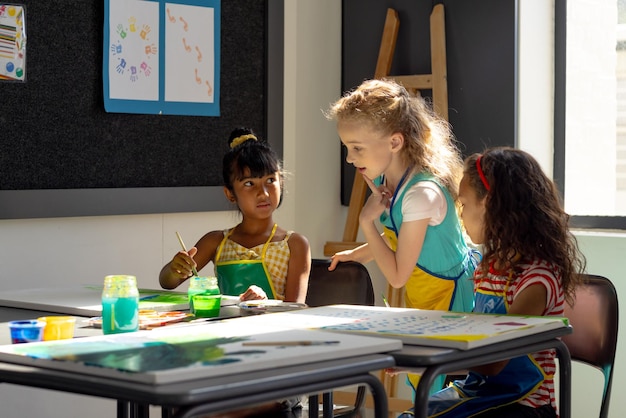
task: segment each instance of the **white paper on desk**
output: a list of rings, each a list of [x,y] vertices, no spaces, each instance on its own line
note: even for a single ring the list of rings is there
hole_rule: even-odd
[[[33,343],[0,346],[0,360],[5,362],[100,376],[149,384],[169,383],[197,378],[220,376],[315,362],[388,352],[401,349],[401,340],[370,337],[272,326],[251,326],[246,317],[187,327],[165,327],[149,331]],[[305,346],[242,346],[245,341],[322,341],[337,341],[338,343]]]
[[[568,327],[567,319],[562,317],[530,317],[503,315],[460,313],[403,308],[376,307],[353,305],[331,305],[263,316],[257,319],[267,324],[278,324],[286,326],[371,336],[400,339],[405,344],[461,349],[465,350],[555,329]]]

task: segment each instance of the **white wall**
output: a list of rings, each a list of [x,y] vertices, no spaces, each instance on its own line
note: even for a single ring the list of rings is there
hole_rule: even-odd
[[[284,154],[287,170],[292,173],[291,181],[286,185],[288,192],[285,201],[291,208],[290,219],[298,231],[306,235],[311,243],[312,255],[317,258],[323,257],[323,246],[326,241],[340,239],[343,231],[343,214],[345,210],[340,205],[340,141],[335,129],[335,124],[327,120],[322,113],[341,94],[340,72],[341,64],[341,3],[333,0],[317,1],[313,0],[285,1],[285,94],[284,131],[285,141]]]
[[[284,150],[285,166],[292,174],[288,180],[284,202],[277,214],[277,220],[285,227],[299,231],[309,238],[313,256],[322,258],[324,242],[341,240],[347,209],[340,205],[340,144],[333,125],[321,113],[340,93],[341,2],[334,0],[287,0],[285,6],[285,77]],[[234,212],[196,213],[19,220],[0,220],[0,271],[3,289],[16,289],[76,283],[100,283],[105,275],[119,273],[136,275],[141,287],[158,286],[158,272],[179,248],[174,231],[179,231],[189,247],[207,231],[233,225],[239,220]],[[538,30],[550,39],[551,3],[544,0],[521,0],[522,40],[520,62],[520,146],[534,153],[551,173],[552,149],[550,118],[552,95],[548,74],[551,70],[549,62],[541,71],[537,64],[551,60],[551,50],[536,50],[531,46],[543,43]],[[4,416],[89,417],[111,417],[115,410],[115,401],[17,387],[4,384],[0,386],[0,401]],[[617,280],[622,268],[616,261],[626,253],[626,236],[615,233],[580,233],[581,245],[588,259],[590,272],[613,278],[621,298],[626,298],[626,285]],[[588,387],[598,387],[598,374],[575,366],[574,373],[573,404],[574,418],[586,418],[597,414],[596,393]],[[614,389],[626,383],[626,366],[617,358]],[[626,399],[614,395],[610,416],[618,416],[617,411],[626,410]],[[370,266],[378,296],[386,284],[376,267]],[[626,345],[623,341],[618,352],[620,357]]]

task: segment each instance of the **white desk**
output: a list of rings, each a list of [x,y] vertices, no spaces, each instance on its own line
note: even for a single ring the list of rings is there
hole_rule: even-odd
[[[428,389],[437,375],[554,347],[558,352],[560,364],[560,414],[562,418],[570,418],[571,360],[567,349],[558,337],[571,333],[571,328],[564,325],[552,329],[533,332],[524,332],[465,350],[435,347],[437,343],[429,340],[430,346],[419,345],[424,336],[403,335],[405,343],[402,348],[390,353],[396,364],[401,367],[424,367],[425,371],[418,386],[415,401],[415,417],[425,417]],[[291,329],[334,328],[337,335],[360,334],[394,338],[394,334],[382,328],[385,321],[400,312],[402,327],[406,325],[406,317],[428,316],[427,312],[414,312],[374,307],[352,307],[332,306],[230,320],[235,321],[245,320],[246,326],[255,328],[265,324],[280,323]],[[343,385],[345,375],[339,376],[333,373],[354,373],[351,378],[369,385],[375,394],[379,382],[373,382],[360,372],[364,369],[353,369],[351,363],[364,361],[368,365],[360,364],[370,371],[379,370],[390,366],[383,366],[377,361],[388,362],[389,358],[359,358],[355,355],[346,363],[349,370],[333,370],[338,364],[325,363],[329,359],[319,359],[320,367],[328,367],[326,377],[339,379],[319,390],[329,390]],[[321,380],[317,381],[306,365],[292,365],[290,371],[286,371],[285,387],[277,388],[267,400],[303,393],[304,387],[310,388],[321,386]],[[280,369],[256,371],[254,377],[260,379],[249,385],[237,386],[242,390],[260,390],[264,380],[283,377]],[[167,384],[167,390],[173,390],[170,406],[189,406],[190,394],[181,392],[181,386],[189,383]],[[309,387],[304,384],[299,388],[288,388],[288,375],[301,366],[302,372],[311,378]],[[130,393],[137,394],[134,398],[128,396],[116,398],[139,405],[143,402],[152,403],[158,396],[152,397],[155,393],[143,393],[135,388]],[[65,382],[70,391],[85,390],[78,382]],[[114,397],[118,395],[112,387],[110,392],[102,396]],[[216,404],[200,406],[213,412]],[[219,399],[206,396],[201,402],[210,402]],[[43,376],[51,371],[37,370],[38,375]],[[208,391],[225,395],[212,386]],[[506,321],[513,321],[516,317],[506,317]],[[251,399],[258,400],[257,395],[252,395]],[[358,357],[369,355],[360,352]],[[233,399],[233,405],[241,406]],[[387,403],[379,398],[378,403]],[[139,410],[136,416],[143,416]],[[99,380],[98,384],[107,385]]]
[[[222,411],[308,393],[316,393],[340,387],[361,384],[368,385],[375,400],[375,417],[386,418],[388,413],[386,394],[381,382],[369,372],[394,366],[393,356],[374,354],[335,360],[330,360],[253,372],[215,378],[199,379],[164,385],[147,385],[131,382],[117,382],[106,378],[46,369],[0,363],[0,379],[8,383],[107,398],[118,400],[117,418],[148,417],[148,405],[160,405],[168,408],[178,408],[172,418],[184,418],[202,414]]]
[[[420,379],[416,389],[414,406],[415,418],[427,418],[427,405],[429,394],[429,390],[438,375],[466,369],[482,364],[509,359],[514,357],[552,348],[556,349],[559,363],[559,414],[561,418],[571,418],[571,358],[567,347],[559,338],[572,332],[572,327],[566,327],[497,343],[469,350],[462,350],[410,345],[404,345],[402,350],[392,353],[398,367],[417,367],[425,369]]]
[[[402,345],[399,340],[374,338],[309,330],[282,329],[275,333],[247,325],[256,317],[245,317],[198,325],[169,326],[157,330],[51,342],[1,346],[0,378],[3,382],[114,399],[118,401],[118,417],[148,417],[148,405],[162,405],[164,412],[176,407],[177,412],[174,417],[186,417],[201,413],[210,413],[292,396],[329,391],[335,388],[352,385],[368,385],[374,397],[376,417],[384,418],[387,414],[386,395],[381,383],[370,372],[394,366],[394,358],[385,353],[398,350]],[[192,340],[191,348],[173,352],[176,359],[180,358],[179,354],[191,354],[189,368],[176,366],[171,371],[163,361],[164,368],[151,369],[135,374],[100,367],[86,366],[83,362],[96,364],[100,356],[108,361],[117,357],[124,364],[153,366],[154,359],[161,355],[159,349],[166,353],[172,353],[167,344],[139,344],[144,337],[156,341],[182,340],[201,335],[220,335],[219,339],[232,339],[220,343],[225,352],[218,363],[199,363],[193,355],[198,352]],[[244,347],[238,336],[238,329],[246,331],[240,336],[246,340],[270,341],[331,339],[339,343],[321,347]],[[94,357],[78,348],[102,340],[111,340],[102,346],[102,354]],[[47,355],[53,356],[60,352],[71,353],[71,360],[51,360]],[[77,333],[98,334],[100,330],[77,328]],[[31,358],[42,350],[47,354],[40,359]],[[22,350],[28,351],[25,356],[14,354]],[[216,346],[209,344],[204,350],[213,350]],[[8,338],[8,331],[4,323],[4,333]]]
[[[101,315],[101,305],[102,285],[89,284],[62,286],[16,290],[8,290],[0,291],[0,307],[8,307],[52,312],[59,314],[74,315],[92,317]],[[152,309],[160,311],[179,310],[188,310],[187,293],[157,289],[139,289],[140,297],[140,309]]]
[[[565,323],[562,318],[548,317],[520,317],[505,315],[461,314],[439,311],[423,311],[412,309],[336,305],[275,314],[270,317],[257,319],[266,322],[288,323],[292,327],[314,328],[336,332],[401,339],[404,343],[402,350],[391,353],[399,367],[425,368],[418,385],[415,397],[415,418],[423,418],[427,416],[428,391],[437,375],[465,369],[482,364],[493,362],[552,348],[556,349],[560,367],[560,406],[559,410],[561,418],[569,418],[571,414],[571,358],[568,349],[559,338],[572,332],[572,328]],[[460,349],[454,347],[466,345],[473,347]]]

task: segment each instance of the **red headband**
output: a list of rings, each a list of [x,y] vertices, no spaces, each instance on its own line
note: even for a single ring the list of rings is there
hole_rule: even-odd
[[[476,167],[480,178],[483,184],[487,191],[490,191],[490,186],[483,172],[481,165],[481,160],[482,156],[478,156],[476,160]]]

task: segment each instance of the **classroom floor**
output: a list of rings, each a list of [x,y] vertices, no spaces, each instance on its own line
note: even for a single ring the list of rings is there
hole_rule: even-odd
[[[351,418],[375,418],[375,414],[373,409],[371,408],[364,407],[360,413]],[[309,404],[304,404],[300,414],[293,417],[297,418],[307,418],[309,411]],[[351,405],[339,405],[335,404],[335,413],[344,408],[349,408]],[[319,408],[319,415],[321,418],[323,411],[322,405],[320,403]],[[321,403],[321,396],[320,401]]]

